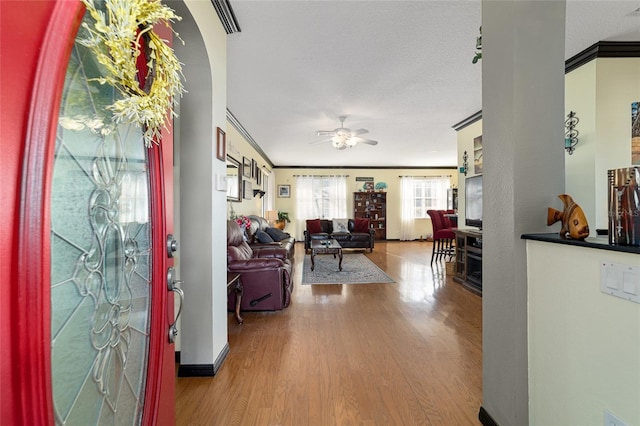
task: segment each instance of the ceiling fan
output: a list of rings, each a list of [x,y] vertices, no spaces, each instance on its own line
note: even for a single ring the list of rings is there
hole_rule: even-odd
[[[344,127],[344,122],[347,116],[340,116],[339,119],[342,126],[331,131],[317,131],[317,136],[331,136],[331,138],[311,143],[333,142],[331,143],[336,149],[341,150],[352,147],[359,143],[363,143],[371,145],[377,145],[378,141],[363,138],[359,136],[370,132],[366,129],[362,129],[352,130]]]

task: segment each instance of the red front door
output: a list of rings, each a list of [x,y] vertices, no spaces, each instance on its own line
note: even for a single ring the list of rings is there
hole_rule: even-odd
[[[0,345],[0,424],[174,424],[174,349],[169,340],[169,328],[173,320],[173,294],[168,290],[167,273],[172,264],[167,239],[172,230],[172,184],[172,134],[167,130],[161,147],[144,148],[141,130],[129,125],[113,125],[106,107],[118,94],[93,80],[101,70],[89,53],[74,41],[85,10],[79,1],[1,1],[1,121],[2,153],[0,166],[4,201],[0,233],[11,248],[0,264],[0,277],[5,285],[5,296],[0,299],[0,319],[13,330]]]

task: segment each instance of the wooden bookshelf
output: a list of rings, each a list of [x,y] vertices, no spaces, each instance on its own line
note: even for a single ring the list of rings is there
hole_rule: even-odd
[[[386,192],[363,191],[361,192],[354,192],[354,218],[369,218],[371,229],[374,229],[376,234],[375,237],[376,240],[386,240]]]

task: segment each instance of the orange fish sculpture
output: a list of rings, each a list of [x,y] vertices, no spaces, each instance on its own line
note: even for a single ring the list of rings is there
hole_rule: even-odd
[[[571,196],[564,194],[558,196],[562,201],[564,205],[564,211],[559,211],[548,207],[547,224],[549,226],[561,220],[562,226],[559,236],[563,239],[570,238],[580,240],[584,240],[590,234],[588,223],[585,215],[581,207],[575,203]]]

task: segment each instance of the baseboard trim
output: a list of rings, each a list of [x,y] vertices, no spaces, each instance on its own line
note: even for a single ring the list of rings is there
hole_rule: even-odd
[[[228,355],[230,351],[230,348],[228,342],[227,342],[218,356],[214,362],[213,366],[214,368],[214,374],[218,374],[217,373],[220,369],[224,361]]]
[[[478,417],[483,426],[499,426],[498,424],[482,406],[480,408]]]
[[[215,360],[213,364],[181,364],[178,369],[178,377],[208,377],[215,376],[220,369],[230,350],[228,342],[226,343],[223,349]]]

